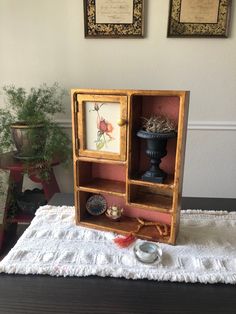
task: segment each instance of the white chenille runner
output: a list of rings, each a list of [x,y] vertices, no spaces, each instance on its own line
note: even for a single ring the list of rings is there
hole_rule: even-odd
[[[74,225],[74,207],[58,207],[46,205],[38,209],[34,219],[14,247],[0,263],[0,272],[12,274],[45,274],[53,276],[86,276],[95,275],[99,276],[122,277],[129,279],[145,279],[163,281],[214,283],[236,283],[236,212],[190,210],[181,212],[181,219],[180,230],[176,246],[164,244],[159,244],[163,251],[162,261],[158,264],[145,265],[136,260],[133,253],[133,244],[129,248],[121,249],[116,246],[113,241],[115,233],[98,231]]]

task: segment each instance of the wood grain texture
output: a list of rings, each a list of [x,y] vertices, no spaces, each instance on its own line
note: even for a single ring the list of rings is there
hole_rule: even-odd
[[[176,159],[175,163],[174,184],[175,187],[173,193],[173,203],[172,208],[173,212],[171,230],[170,243],[175,244],[177,238],[179,227],[180,220],[181,200],[182,193],[183,177],[184,162],[186,142],[187,124],[188,117],[189,99],[189,92],[184,92],[180,97],[180,106],[178,122],[178,134],[177,138]]]
[[[76,158],[77,160],[82,161],[90,162],[103,163],[105,162],[107,164],[122,165],[126,165],[126,161],[111,160],[102,158],[88,157],[86,157],[80,156]]]
[[[77,124],[78,118],[78,108],[77,95],[72,89],[71,91],[71,103],[72,123],[72,139],[73,159],[73,167],[74,179],[73,177],[74,183],[74,197],[75,213],[75,217],[76,221],[80,221],[78,202],[79,204],[78,198],[78,194],[75,188],[78,184],[77,166],[78,150],[78,122]]]
[[[99,178],[94,178],[94,179],[87,183],[80,186],[79,189],[79,190],[84,191],[95,193],[106,193],[115,195],[120,196],[124,196],[126,195],[125,190],[125,183],[120,181],[110,180],[103,179]]]
[[[48,314],[52,313],[63,314],[90,314],[135,314],[200,314],[234,314],[236,308],[235,287],[230,285],[217,284],[213,285],[176,283],[166,282],[157,282],[145,280],[138,280],[134,281],[122,279],[92,277],[82,278],[58,278],[46,276],[34,276],[6,275],[0,274],[0,289],[1,293],[0,314]]]
[[[140,224],[136,218],[132,218],[124,216],[118,221],[114,221],[108,218],[104,215],[97,216],[93,216],[85,215],[80,221],[80,225],[87,227],[93,228],[99,230],[109,231],[124,235],[126,236],[131,234],[131,233],[138,237],[142,239],[153,241],[159,241],[167,243],[169,239],[169,234],[165,237],[160,234],[154,226],[147,226],[142,227],[139,231],[137,231]],[[168,228],[169,230],[169,225]]]

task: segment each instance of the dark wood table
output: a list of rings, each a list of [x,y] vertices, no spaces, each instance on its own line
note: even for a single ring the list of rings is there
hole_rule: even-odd
[[[76,277],[68,278],[33,275],[12,275],[0,274],[0,314],[24,314],[33,313],[37,314],[62,313],[66,314],[75,313],[123,314],[130,313],[137,314],[141,313],[146,314],[183,314],[187,313],[196,314],[236,314],[236,288],[234,285],[214,284],[192,284],[150,281],[146,280],[132,280],[109,278],[103,278],[94,276],[78,278]],[[63,204],[72,205],[71,198],[57,195],[52,198],[52,203],[56,205],[61,205]]]

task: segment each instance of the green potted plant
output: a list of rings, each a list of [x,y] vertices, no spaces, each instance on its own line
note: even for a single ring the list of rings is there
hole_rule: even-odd
[[[166,147],[168,138],[169,139],[177,136],[177,127],[175,123],[166,116],[160,115],[154,115],[149,118],[143,118],[143,122],[142,129],[137,132],[137,136],[147,141],[147,146],[146,153],[149,158],[150,156],[150,169],[145,172],[142,176],[142,180],[149,181],[159,183],[163,183],[167,175],[159,166],[161,162],[161,159],[167,154]]]
[[[31,162],[38,164],[41,176],[46,178],[48,174],[47,170],[55,157],[59,157],[62,162],[69,160],[70,156],[70,142],[66,134],[57,123],[53,121],[53,116],[57,113],[63,113],[63,103],[66,91],[60,87],[58,83],[49,86],[44,83],[37,88],[32,87],[28,92],[23,87],[7,86],[3,87],[3,91],[5,98],[5,107],[1,106],[0,113],[0,153],[15,150],[15,157],[25,163],[26,169],[30,167]]]

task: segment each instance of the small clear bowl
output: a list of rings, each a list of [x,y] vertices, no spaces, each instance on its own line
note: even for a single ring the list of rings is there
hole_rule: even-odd
[[[154,263],[154,262],[158,263],[161,261],[162,255],[162,249],[156,244],[155,243],[146,241],[146,242],[137,243],[134,247],[134,254],[137,260],[143,263],[150,264]]]

